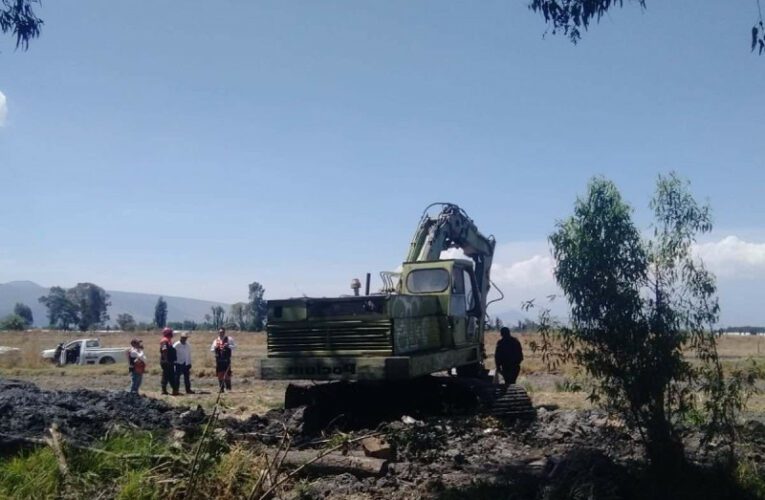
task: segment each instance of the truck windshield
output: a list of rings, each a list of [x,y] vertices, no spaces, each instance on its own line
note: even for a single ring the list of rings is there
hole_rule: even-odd
[[[441,292],[447,289],[449,285],[449,272],[444,269],[421,269],[410,272],[407,278],[407,288],[412,293],[424,293]]]

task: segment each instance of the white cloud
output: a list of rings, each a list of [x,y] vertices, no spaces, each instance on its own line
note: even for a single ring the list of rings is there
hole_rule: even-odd
[[[2,93],[4,92],[0,91],[0,126],[3,126],[5,122],[7,115],[7,101],[6,96]]]
[[[760,277],[765,271],[765,243],[755,243],[745,241],[736,236],[728,236],[719,241],[697,244],[694,248],[694,254],[703,260],[707,267],[718,276],[728,278],[732,277],[745,278],[751,278]]]
[[[756,243],[762,236],[754,235],[750,237],[729,236],[716,240],[695,245],[693,251],[718,278],[722,325],[764,324],[765,318],[760,311],[760,306],[765,299],[765,288],[760,285],[765,276],[765,243]],[[554,314],[564,318],[567,314],[566,302],[554,279],[553,273],[555,262],[545,241],[504,243],[497,246],[492,271],[492,279],[502,290],[505,295],[505,300],[490,306],[489,315],[498,315],[504,318],[523,317],[533,318],[537,311],[519,311],[521,303],[534,298],[537,306],[551,308]],[[451,249],[442,254],[442,258],[465,258],[460,250]],[[555,302],[548,302],[546,296],[553,294],[557,295]],[[489,298],[495,298],[499,295],[492,292]]]
[[[505,263],[497,262],[492,267],[492,277],[495,282],[507,284],[512,286],[531,287],[535,287],[554,286],[553,272],[554,262],[552,256],[534,255],[527,259],[510,263]]]

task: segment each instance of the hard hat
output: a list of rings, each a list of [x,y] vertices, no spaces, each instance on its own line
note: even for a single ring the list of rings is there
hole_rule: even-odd
[[[172,336],[173,332],[173,329],[168,327],[166,327],[162,330],[162,334],[164,335],[168,335]]]
[[[186,331],[182,332],[181,331],[180,338],[187,338],[189,337],[189,333]]]

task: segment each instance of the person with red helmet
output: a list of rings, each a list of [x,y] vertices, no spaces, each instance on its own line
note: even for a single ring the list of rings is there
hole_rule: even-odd
[[[177,359],[177,354],[172,342],[173,332],[171,328],[167,327],[162,330],[162,339],[160,342],[160,365],[162,370],[161,387],[162,394],[168,395],[167,386],[169,382],[172,389],[172,395],[179,395],[179,381],[175,372],[175,363]]]

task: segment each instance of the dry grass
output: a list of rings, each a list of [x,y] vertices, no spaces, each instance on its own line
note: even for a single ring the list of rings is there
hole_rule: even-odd
[[[87,337],[98,337],[104,347],[127,347],[134,336],[143,340],[148,359],[147,370],[141,391],[149,396],[166,399],[174,404],[194,406],[198,404],[208,409],[213,406],[217,392],[217,381],[214,371],[214,359],[209,347],[218,333],[207,331],[196,331],[191,333],[189,341],[192,347],[192,387],[198,394],[179,397],[161,396],[160,391],[159,345],[161,335],[157,332],[137,332],[87,333],[32,330],[27,332],[0,332],[0,345],[21,348],[20,356],[0,357],[0,376],[29,380],[46,389],[69,389],[82,387],[92,389],[126,389],[129,384],[126,359],[113,365],[77,366],[57,367],[41,358],[39,353],[44,349],[53,348],[59,343]],[[261,412],[283,405],[283,393],[286,383],[256,380],[256,360],[265,355],[265,333],[231,332],[237,344],[232,366],[234,390],[225,397],[226,413],[234,416]]]
[[[126,362],[103,366],[76,366],[56,367],[40,358],[40,351],[74,339],[97,336],[92,334],[83,335],[78,332],[31,331],[27,332],[0,332],[0,345],[20,348],[21,352],[16,356],[0,356],[0,376],[29,380],[47,389],[68,389],[81,387],[93,389],[126,389],[129,383]],[[141,391],[153,397],[163,398],[174,404],[193,406],[198,404],[209,409],[214,403],[217,390],[213,357],[209,350],[216,333],[209,331],[192,332],[189,340],[193,353],[192,386],[199,394],[173,398],[160,395],[159,347],[159,332],[109,333],[97,334],[105,347],[127,347],[132,337],[142,338],[148,354],[148,369]],[[286,382],[258,380],[257,375],[257,360],[266,354],[265,333],[232,332],[238,347],[234,354],[233,371],[234,390],[224,396],[225,413],[231,416],[246,416],[282,406]],[[575,365],[564,365],[551,372],[538,354],[532,353],[529,344],[538,336],[533,333],[517,334],[524,348],[525,359],[518,382],[530,392],[536,404],[554,404],[564,408],[588,408],[587,391],[572,392],[560,389],[567,381],[583,377]],[[726,367],[732,367],[748,358],[765,363],[765,337],[722,337],[719,343],[720,354]],[[494,369],[493,355],[498,335],[495,331],[486,334],[487,367]],[[750,405],[750,412],[765,413],[765,395],[756,395]]]

